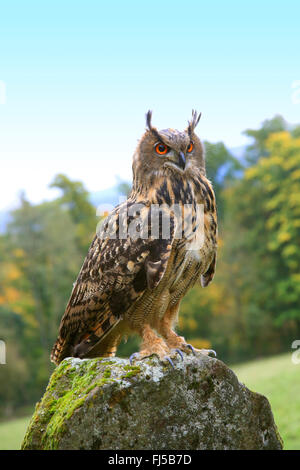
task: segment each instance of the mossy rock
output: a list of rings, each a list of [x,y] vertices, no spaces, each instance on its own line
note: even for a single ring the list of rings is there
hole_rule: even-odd
[[[175,370],[168,365],[161,363],[155,356],[131,365],[128,360],[117,358],[81,359],[67,358],[56,369],[52,375],[45,393],[41,400],[37,405],[24,439],[21,449],[152,449],[156,450],[163,449],[175,450],[186,449],[282,449],[282,441],[278,433],[268,401],[264,396],[250,391],[240,383],[234,373],[221,361],[201,354],[195,357],[191,355],[175,361]]]

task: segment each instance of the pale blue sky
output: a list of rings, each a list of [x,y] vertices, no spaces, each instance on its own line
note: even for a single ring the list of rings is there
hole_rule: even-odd
[[[293,83],[300,79],[300,1],[253,0],[248,2],[232,1],[129,1],[56,1],[50,2],[11,0],[0,5],[0,80],[6,84],[6,103],[0,105],[0,152],[1,166],[0,209],[12,206],[22,188],[33,202],[55,194],[47,188],[56,173],[63,172],[75,179],[81,179],[89,190],[97,191],[114,185],[117,176],[131,178],[131,158],[138,139],[145,128],[144,114],[149,108],[153,110],[153,123],[159,127],[185,127],[193,108],[203,112],[198,131],[201,138],[215,142],[222,140],[230,147],[242,145],[247,141],[241,134],[244,129],[258,127],[263,120],[279,113],[292,123],[300,122],[300,103],[293,102]]]

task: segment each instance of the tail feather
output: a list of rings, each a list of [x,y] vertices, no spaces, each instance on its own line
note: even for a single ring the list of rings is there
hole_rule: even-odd
[[[63,338],[59,336],[56,341],[52,349],[50,358],[53,363],[57,365],[61,362],[64,358],[72,356],[71,346],[69,340],[69,338]]]
[[[93,328],[79,335],[77,334],[68,335],[63,338],[60,334],[51,350],[51,361],[57,365],[65,358],[70,356],[82,358],[86,357],[100,342],[104,340],[111,331],[120,321],[122,317],[117,317],[110,312],[106,312],[96,324]]]
[[[76,357],[83,358],[91,355],[93,349],[97,347],[99,343],[103,341],[111,331],[120,322],[121,318],[116,318],[111,315],[108,319],[104,320],[101,324],[97,324],[97,326],[94,331],[86,335],[81,340],[74,348],[74,356]]]

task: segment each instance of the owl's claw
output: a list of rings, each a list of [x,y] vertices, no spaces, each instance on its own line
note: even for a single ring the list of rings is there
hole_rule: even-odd
[[[217,354],[215,350],[211,349],[207,349],[197,350],[190,344],[186,344],[185,347],[189,348],[192,352],[195,357],[196,355],[196,351],[200,353],[208,355],[208,356],[217,357]]]
[[[129,361],[131,365],[132,365],[135,358],[139,356],[139,353],[136,352],[130,355],[132,356],[129,357]]]
[[[190,344],[186,344],[185,346],[191,350],[194,356],[196,356],[196,353],[194,347]]]
[[[170,357],[166,356],[163,358],[168,361],[171,365],[174,370],[175,368],[175,367]]]
[[[212,355],[213,357],[217,357],[217,355],[216,351],[212,349],[208,349],[207,352],[208,350],[208,355]]]
[[[175,349],[175,353],[176,352],[180,355],[182,362],[184,359],[183,355],[180,349]]]

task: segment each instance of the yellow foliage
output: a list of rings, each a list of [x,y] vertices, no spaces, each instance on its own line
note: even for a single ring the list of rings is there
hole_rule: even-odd
[[[299,179],[300,181],[300,169],[298,169],[294,171],[291,173],[291,177],[293,180],[297,180]]]
[[[197,349],[211,349],[212,347],[211,342],[205,339],[201,338],[193,338],[192,341],[193,347],[195,347]]]
[[[17,290],[15,288],[11,287],[7,287],[4,292],[4,295],[0,296],[0,304],[8,304],[13,303],[19,299],[19,294]]]
[[[2,265],[0,274],[2,279],[0,291],[0,305],[7,307],[10,310],[15,313],[23,316],[27,323],[35,327],[36,327],[37,323],[32,314],[35,302],[30,292],[26,292],[23,288],[19,286],[18,281],[23,280],[23,276],[21,272],[15,264],[9,262]],[[14,255],[18,257],[23,257],[23,250],[14,250]]]
[[[6,284],[12,281],[14,281],[20,278],[21,276],[21,274],[17,266],[11,263],[7,263],[2,266],[2,276],[4,279],[4,283]]]
[[[24,252],[21,248],[17,248],[13,250],[13,253],[16,258],[23,258],[24,256]]]
[[[270,134],[266,143],[266,146],[271,153],[275,152],[276,151],[284,151],[290,147],[290,145],[292,138],[289,132],[287,131],[281,131],[283,132],[279,132]]]
[[[278,241],[282,243],[283,242],[289,241],[291,238],[291,234],[287,232],[279,232],[278,235]]]
[[[291,275],[291,278],[295,281],[300,284],[300,273],[295,273]]]
[[[7,304],[11,304],[17,301],[20,295],[17,289],[14,285],[14,281],[18,280],[21,276],[21,273],[15,265],[11,263],[7,263],[2,266],[1,276],[3,279],[1,285],[0,305]]]

